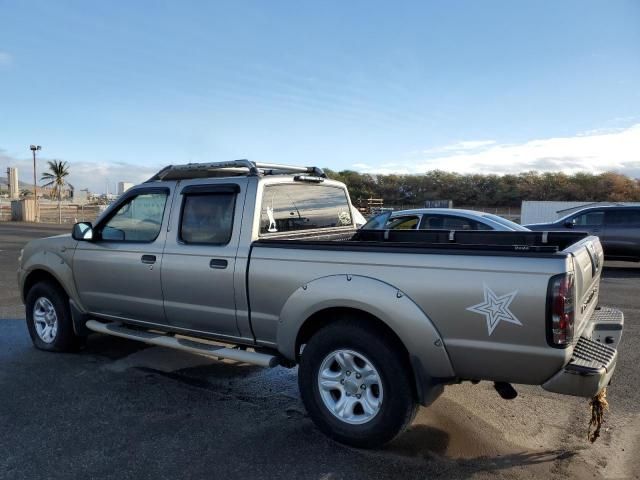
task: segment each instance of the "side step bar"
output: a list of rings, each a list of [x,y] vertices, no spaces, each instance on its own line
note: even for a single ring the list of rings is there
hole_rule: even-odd
[[[176,349],[217,359],[227,359],[269,368],[277,367],[280,363],[279,356],[255,352],[251,352],[202,342],[187,338],[178,338],[166,334],[128,328],[120,324],[110,323],[104,323],[93,319],[86,322],[86,328],[96,332],[144,342],[144,343]]]

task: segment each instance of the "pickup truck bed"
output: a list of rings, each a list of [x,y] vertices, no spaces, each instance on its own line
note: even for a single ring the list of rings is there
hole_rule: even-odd
[[[549,278],[574,267],[572,251],[580,251],[588,235],[580,233],[504,232],[384,231],[356,231],[350,238],[318,239],[313,235],[288,235],[255,241],[252,245],[250,266],[247,273],[252,325],[256,336],[265,345],[275,345],[293,359],[300,342],[287,332],[298,332],[297,322],[309,317],[315,301],[310,293],[315,285],[322,285],[323,292],[333,284],[331,299],[323,300],[323,308],[342,308],[347,305],[384,319],[409,347],[417,361],[430,368],[432,377],[494,380],[533,384],[542,384],[569,361],[573,348],[550,348],[545,333],[547,303],[536,302],[534,291],[547,291]],[[508,310],[511,317],[488,328],[486,318],[468,309],[482,301],[486,292],[499,296],[515,293]],[[592,275],[591,260],[587,254],[578,259],[588,263],[588,269],[581,268],[578,276],[580,296],[586,298],[599,277],[599,272]],[[397,316],[398,294],[413,304],[415,316],[410,320]],[[576,340],[596,306],[593,297],[587,308],[578,315]],[[424,342],[428,325],[434,327],[433,342]],[[446,347],[446,355],[439,355],[442,349],[433,345],[438,337]],[[536,369],[525,368],[531,362],[536,362]]]

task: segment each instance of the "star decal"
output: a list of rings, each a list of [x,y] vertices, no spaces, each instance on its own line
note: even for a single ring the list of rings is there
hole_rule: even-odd
[[[501,321],[511,323],[521,326],[523,325],[509,309],[510,305],[519,291],[516,291],[500,296],[497,295],[484,283],[484,302],[468,307],[466,310],[485,316],[488,330],[489,337]]]

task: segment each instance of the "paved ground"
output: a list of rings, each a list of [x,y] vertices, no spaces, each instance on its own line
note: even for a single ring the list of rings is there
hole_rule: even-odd
[[[518,387],[519,397],[511,402],[500,400],[489,384],[452,386],[430,409],[422,409],[409,432],[382,451],[360,451],[336,444],[319,433],[307,417],[298,396],[294,370],[279,368],[271,370],[212,361],[116,338],[93,336],[81,354],[48,354],[31,348],[15,283],[15,268],[19,249],[28,239],[57,233],[57,227],[0,223],[0,319],[0,379],[0,479],[65,478],[307,478],[311,479],[366,478],[540,478],[640,478],[640,370],[640,266],[619,263],[607,265],[602,284],[602,303],[620,306],[626,313],[626,328],[618,367],[610,393],[611,410],[602,439],[592,446],[585,440],[588,412],[586,400],[552,395],[532,387]]]

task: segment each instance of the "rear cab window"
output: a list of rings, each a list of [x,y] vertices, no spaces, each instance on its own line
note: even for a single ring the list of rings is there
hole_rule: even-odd
[[[345,191],[342,187],[323,184],[296,183],[288,184],[270,184],[265,186],[262,197],[259,235],[266,235],[281,232],[287,232],[314,229],[344,227],[352,227],[353,223],[349,201]]]

